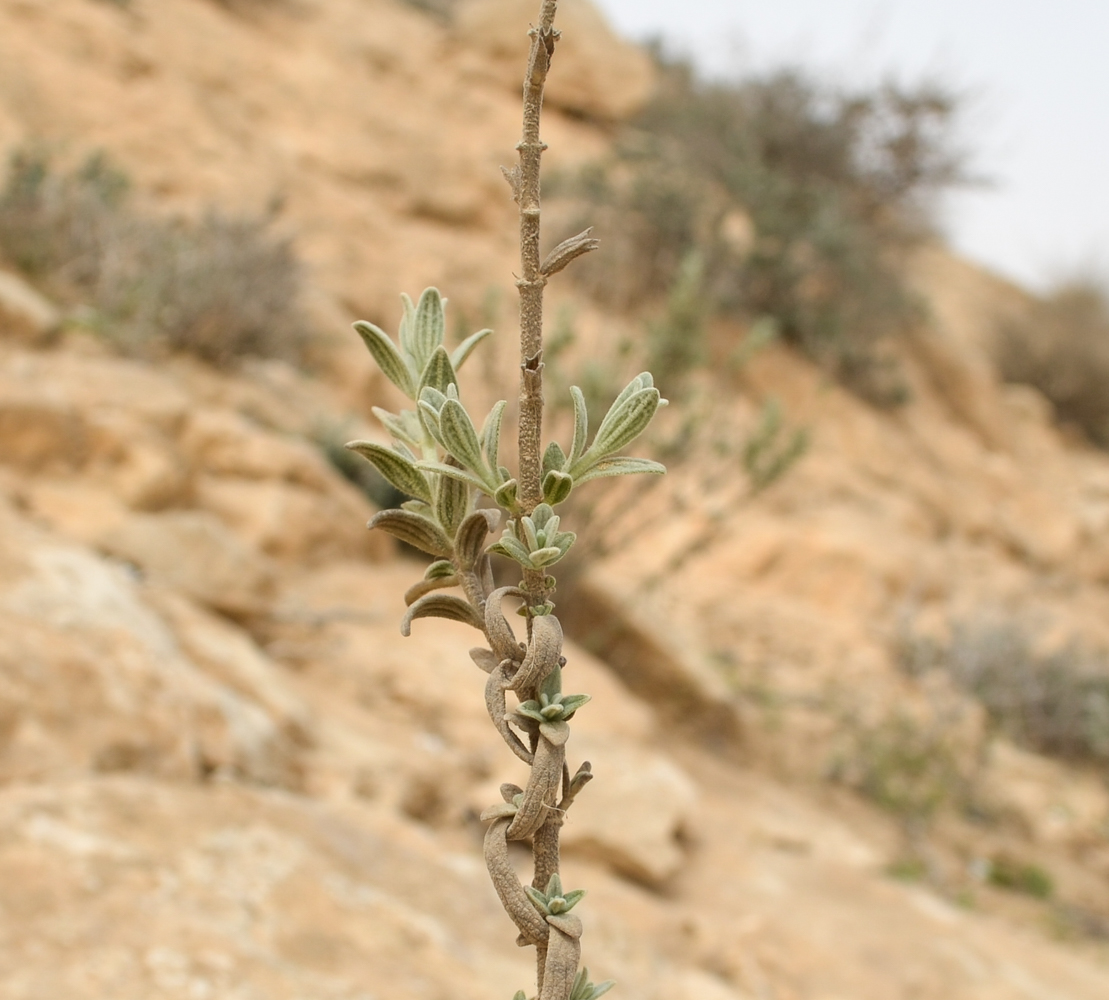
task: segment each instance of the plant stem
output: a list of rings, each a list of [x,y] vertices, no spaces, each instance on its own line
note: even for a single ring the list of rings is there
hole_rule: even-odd
[[[541,272],[540,245],[540,170],[542,153],[547,148],[540,138],[540,124],[545,82],[558,34],[553,26],[558,0],[542,0],[539,24],[530,31],[532,40],[524,89],[524,106],[522,140],[518,145],[519,165],[513,173],[513,187],[519,207],[522,274],[517,282],[520,298],[521,360],[519,441],[520,478],[519,501],[522,513],[529,514],[542,500],[542,370],[543,293],[547,278]],[[543,571],[524,570],[524,586],[532,606],[543,603],[547,596]]]

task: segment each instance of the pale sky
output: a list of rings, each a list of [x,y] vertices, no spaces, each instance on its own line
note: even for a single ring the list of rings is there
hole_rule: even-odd
[[[1109,274],[1109,0],[596,0],[620,32],[635,39],[660,34],[712,72],[768,68],[786,63],[813,68],[826,77],[848,84],[875,80],[891,74],[909,82],[928,76],[948,82],[972,95],[963,132],[965,145],[976,153],[973,169],[994,179],[993,187],[952,196],[945,212],[946,230],[956,249],[1001,273],[1038,289],[1061,275],[1088,268]]]

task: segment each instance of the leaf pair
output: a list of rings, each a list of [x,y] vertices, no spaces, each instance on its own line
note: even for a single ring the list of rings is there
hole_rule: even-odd
[[[498,402],[487,417],[480,434],[458,396],[456,387],[452,385],[443,393],[431,385],[423,388],[419,402],[419,415],[423,425],[434,440],[458,465],[428,460],[417,463],[419,469],[455,479],[484,493],[511,510],[515,505],[515,480],[510,479],[508,470],[498,465],[501,428],[506,401]]]
[[[407,295],[401,295],[404,309],[399,331],[399,347],[377,325],[359,320],[354,326],[382,371],[409,399],[417,400],[423,387],[431,385],[444,392],[448,385],[457,383],[456,373],[476,346],[493,331],[485,329],[470,336],[450,354],[443,345],[445,329],[445,301],[436,288],[430,287],[423,292],[416,306]]]
[[[564,891],[562,885],[560,877],[557,873],[552,874],[544,893],[530,886],[524,886],[524,891],[535,906],[545,915],[555,915],[568,912],[586,895],[585,890],[576,890]]]
[[[574,435],[570,453],[566,454],[557,442],[550,442],[543,456],[543,500],[552,506],[564,501],[575,487],[596,478],[642,473],[663,474],[666,468],[659,463],[645,459],[614,455],[645,431],[660,406],[667,405],[655,387],[650,373],[644,372],[631,381],[615,400],[601,424],[591,445],[587,446],[589,426],[586,403],[581,389],[575,385],[570,388],[575,416]]]

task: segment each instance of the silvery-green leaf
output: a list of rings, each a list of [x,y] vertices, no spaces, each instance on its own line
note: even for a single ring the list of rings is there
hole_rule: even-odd
[[[417,463],[417,468],[427,472],[433,472],[443,476],[448,476],[482,491],[488,493],[488,487],[473,474],[468,471],[442,462],[422,461]]]
[[[560,552],[563,557],[576,540],[576,534],[572,532],[558,533],[552,541],[552,543]]]
[[[541,568],[545,566],[550,565],[562,558],[564,553],[559,547],[546,547],[537,550],[530,553],[530,561],[535,568]]]
[[[567,471],[577,479],[599,460],[617,451],[633,440],[647,427],[658,408],[660,398],[657,388],[650,387],[632,394],[618,407],[614,406],[603,421],[591,446],[576,464]]]
[[[493,495],[495,501],[501,506],[508,510],[512,510],[516,507],[518,489],[518,485],[516,479],[508,479],[501,484],[495,491]]]
[[[525,885],[523,888],[525,893],[535,906],[543,913],[547,913],[547,897],[530,885]]]
[[[499,445],[503,416],[506,406],[506,401],[502,400],[495,404],[488,415],[483,425],[481,436],[484,453],[490,469],[498,469],[499,455]],[[509,477],[503,476],[502,481]]]
[[[547,898],[555,896],[563,896],[563,885],[559,873],[553,873],[550,877],[544,891]]]
[[[419,398],[420,402],[428,404],[437,416],[442,407],[449,397],[446,390],[440,390],[433,386],[427,385],[422,388],[419,394]]]
[[[451,361],[455,371],[460,370],[463,364],[477,345],[479,343],[493,332],[491,329],[484,329],[466,338],[455,350],[451,356]]]
[[[599,478],[636,474],[663,474],[667,471],[663,464],[646,459],[627,457],[608,457],[601,460],[575,480],[578,485]]]
[[[574,434],[571,450],[568,460],[562,467],[564,469],[575,464],[584,452],[587,444],[588,426],[588,411],[584,396],[580,388],[576,386],[571,386],[570,391],[573,403],[575,421]]]
[[[546,695],[550,701],[561,693],[562,677],[561,667],[556,665],[544,680],[540,687],[540,693]]]
[[[431,555],[439,557],[449,557],[452,553],[452,545],[450,539],[435,522],[426,517],[405,510],[392,509],[378,512],[368,523],[369,528],[379,528],[407,543]]]
[[[638,375],[629,382],[616,398],[610,408],[610,412],[616,409],[632,395],[637,392],[645,388],[650,388],[653,384],[653,378],[650,372],[643,372]]]
[[[549,504],[541,503],[535,507],[530,516],[531,520],[537,529],[546,529],[554,518],[554,524],[555,530],[557,530],[558,518]]]
[[[567,718],[573,714],[585,704],[591,700],[591,696],[587,694],[573,695],[565,696],[562,702],[564,713],[564,718]]]
[[[566,902],[563,912],[567,912],[575,906],[586,894],[586,890],[578,889],[565,892],[562,897]]]
[[[528,551],[518,540],[506,534],[500,541],[490,546],[487,551],[497,553],[513,560],[526,568],[535,568],[532,564]]]
[[[456,534],[455,543],[456,556],[463,569],[469,570],[475,565],[483,553],[485,540],[489,532],[496,528],[500,516],[498,510],[482,509],[469,514],[460,525]]]
[[[411,622],[419,618],[436,617],[462,622],[480,630],[484,628],[484,620],[468,602],[458,597],[448,595],[432,594],[422,598],[411,605],[402,620],[401,630],[403,635],[409,636],[411,628]]]
[[[523,990],[518,990],[512,1000],[527,1000],[527,996]]]
[[[566,457],[560,445],[555,441],[551,441],[548,445],[543,456],[542,470],[544,474],[553,470],[562,471],[566,463]]]
[[[432,509],[431,505],[420,500],[411,500],[401,503],[401,509],[417,514],[430,517],[432,514]]]
[[[385,479],[403,493],[429,503],[432,499],[430,485],[421,471],[408,459],[395,451],[373,442],[365,441],[349,442],[345,447],[361,455],[374,465]]]
[[[402,316],[399,327],[399,341],[402,351],[411,357],[414,353],[412,341],[415,317],[415,306],[409,296],[405,293],[401,293],[402,309]]]
[[[445,577],[421,580],[407,589],[404,595],[405,605],[409,606],[428,594],[437,590],[459,586],[459,579],[454,575]]]
[[[489,478],[482,456],[480,443],[471,419],[461,403],[448,398],[439,413],[439,426],[444,445],[448,451],[465,467],[479,476],[483,481]]]
[[[387,335],[372,323],[359,321],[354,324],[354,328],[360,335],[379,367],[389,380],[410,399],[415,398],[415,378],[413,373],[399,351]]]
[[[613,988],[616,984],[615,980],[606,980],[601,983],[593,987],[589,995],[585,1000],[596,1000]]]
[[[455,569],[453,563],[447,559],[442,559],[432,562],[427,568],[424,575],[425,580],[440,579],[455,575]]]
[[[445,328],[444,303],[437,288],[429,287],[422,294],[418,303],[410,330],[411,354],[418,370],[422,371],[436,348],[443,344]]]
[[[574,478],[568,474],[555,470],[551,470],[544,476],[542,489],[544,502],[553,505],[564,502],[569,496],[574,486]]]
[[[445,475],[440,477],[436,490],[436,518],[449,535],[455,535],[459,526],[469,511],[470,487],[466,482]]]
[[[421,390],[429,386],[445,393],[449,386],[457,383],[457,377],[446,348],[440,345],[432,353],[422,372],[419,386]]]
[[[382,424],[393,437],[413,447],[419,447],[420,441],[420,427],[414,413],[407,411],[399,415],[391,413],[379,407],[373,407],[372,411]]]
[[[529,552],[533,552],[537,549],[541,547],[534,521],[529,517],[523,517],[520,522],[520,529],[524,536],[522,540]]]
[[[445,448],[440,428],[438,411],[426,400],[421,400],[418,404],[418,416],[422,426],[428,435],[441,447]]]

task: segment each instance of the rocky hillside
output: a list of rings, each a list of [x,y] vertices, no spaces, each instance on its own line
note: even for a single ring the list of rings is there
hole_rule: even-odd
[[[530,3],[471,0],[451,26],[395,0],[131,0],[0,0],[0,149],[40,142],[73,159],[102,146],[133,176],[141,199],[160,210],[194,212],[209,203],[257,211],[273,197],[312,270],[319,369],[310,376],[272,360],[224,373],[183,357],[155,363],[119,358],[11,271],[0,272],[0,998],[506,998],[531,980],[530,955],[520,951],[483,871],[478,813],[517,772],[490,732],[464,626],[431,621],[400,638],[401,595],[420,567],[362,528],[373,507],[328,462],[316,441],[342,428],[360,431],[370,405],[389,398],[345,324],[355,314],[394,325],[396,293],[437,283],[474,316],[492,287],[511,292],[513,209],[497,170],[516,142],[519,37]],[[767,349],[745,367],[713,416],[736,438],[730,451],[711,442],[650,491],[598,490],[598,511],[628,546],[594,561],[560,600],[579,644],[567,652],[576,688],[593,694],[569,749],[599,774],[566,826],[566,879],[591,891],[583,907],[590,969],[646,1000],[962,1000],[1103,997],[1109,987],[1109,798],[1099,773],[997,739],[978,702],[939,671],[911,671],[912,657],[977,622],[1022,623],[1043,643],[1109,644],[1109,459],[1055,427],[1040,396],[996,383],[984,348],[997,310],[1020,308],[1020,293],[933,249],[916,263],[933,322],[903,347],[912,401],[892,413],[865,406],[785,349]],[[643,54],[606,36],[587,2],[565,2],[565,46],[546,133],[554,163],[580,162],[605,148],[607,125],[646,95],[651,75]],[[809,453],[769,489],[753,493],[735,451],[770,394],[813,435]],[[489,367],[511,382],[511,320]],[[586,337],[603,319],[579,302]]]

